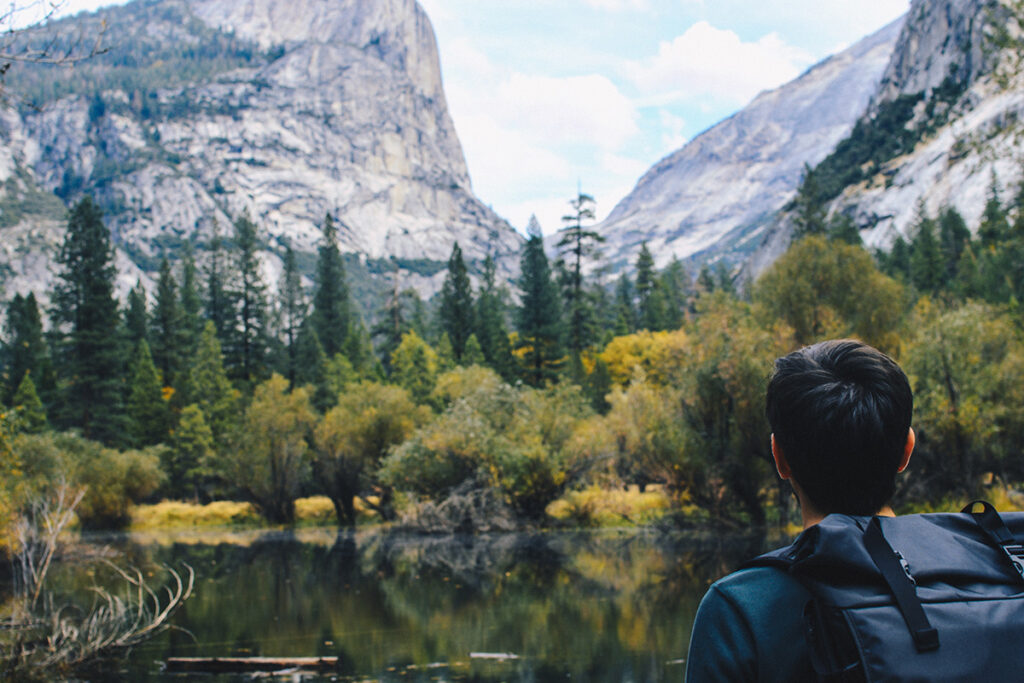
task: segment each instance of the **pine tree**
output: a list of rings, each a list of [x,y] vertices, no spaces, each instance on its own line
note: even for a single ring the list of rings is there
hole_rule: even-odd
[[[337,229],[331,216],[327,213],[322,229],[322,241],[319,248],[311,316],[315,331],[327,357],[332,357],[335,353],[344,352],[348,355],[353,349],[346,347],[353,332],[352,314],[344,263],[339,250],[337,238]]]
[[[517,347],[522,353],[524,379],[530,385],[539,387],[556,378],[564,357],[562,313],[555,285],[551,278],[551,272],[544,249],[543,237],[534,221],[521,258],[519,286],[522,294],[516,318],[518,335]]]
[[[175,386],[183,369],[184,356],[182,354],[187,345],[188,332],[183,328],[183,314],[179,305],[178,286],[174,278],[170,264],[167,259],[163,259],[160,268],[155,301],[150,326],[150,345],[153,361],[159,371],[166,386]]]
[[[453,346],[447,332],[443,332],[437,344],[437,368],[439,372],[446,372],[453,369],[458,365]]]
[[[638,330],[638,315],[634,303],[634,289],[627,273],[622,272],[616,284],[615,299],[616,320],[614,330],[616,336],[623,336]]]
[[[136,348],[130,369],[129,392],[127,403],[128,429],[133,447],[143,447],[153,445],[165,441],[169,435],[170,421],[169,407],[163,396],[163,382],[159,371],[155,365],[146,340],[141,340]]]
[[[595,411],[602,415],[607,414],[611,407],[606,397],[612,392],[613,384],[608,366],[601,358],[596,358],[593,369],[588,378],[586,388],[591,404]]]
[[[660,290],[660,286],[655,269],[653,258],[644,241],[636,261],[636,288],[638,303],[638,324],[640,328],[658,332],[664,327],[665,307],[664,295]]]
[[[970,242],[971,234],[963,218],[955,208],[947,207],[939,215],[939,239],[945,263],[944,275],[946,282],[950,282],[957,276],[957,267],[964,251]]]
[[[483,366],[486,362],[481,346],[475,334],[471,334],[466,343],[461,364],[466,367],[476,365]]]
[[[697,280],[697,290],[701,295],[714,293],[717,284],[707,263],[703,263],[700,269]]]
[[[198,287],[198,274],[192,248],[190,243],[186,243],[182,254],[181,269],[181,277],[179,295],[179,308],[181,312],[182,347],[180,351],[182,358],[190,358],[194,354],[204,326],[202,315],[203,304]]]
[[[165,451],[162,460],[162,467],[168,476],[167,490],[171,497],[198,500],[203,480],[207,475],[208,464],[215,456],[213,434],[198,404],[189,404],[182,411],[172,439],[171,447]]]
[[[936,228],[935,221],[927,216],[922,205],[919,210],[915,236],[910,246],[910,256],[909,260],[911,281],[916,288],[922,292],[933,293],[939,290],[943,286],[945,279],[945,262],[940,243],[936,236]]]
[[[822,235],[826,233],[826,217],[823,198],[817,175],[809,165],[805,163],[803,177],[794,202],[795,213],[794,218],[795,227],[794,234],[794,241],[808,235]]]
[[[506,322],[507,310],[507,291],[497,283],[496,263],[489,255],[485,260],[483,275],[476,306],[476,332],[486,363],[506,380],[511,380],[514,373],[513,361]]]
[[[447,272],[440,294],[439,321],[441,330],[447,334],[452,346],[456,363],[461,360],[467,340],[475,328],[474,321],[474,307],[471,284],[459,244],[455,242],[448,263]]]
[[[235,317],[234,308],[235,304],[228,284],[236,278],[232,272],[230,261],[218,224],[214,223],[213,230],[209,245],[205,276],[206,280],[206,298],[205,302],[206,318],[213,323],[221,344],[229,343],[232,334]]]
[[[735,295],[736,289],[732,276],[724,263],[720,262],[716,264],[715,272],[716,284],[716,290],[726,292],[731,295]]]
[[[438,372],[438,362],[437,353],[412,330],[403,336],[403,340],[392,356],[392,364],[393,370],[390,380],[409,391],[416,403],[423,403],[433,390]]]
[[[385,377],[391,374],[391,356],[396,348],[400,345],[403,335],[411,329],[421,336],[425,335],[425,311],[418,293],[413,288],[400,289],[400,282],[396,273],[392,293],[378,315],[378,321],[371,331],[372,337],[380,340],[374,347],[382,360]]]
[[[289,386],[294,387],[297,373],[297,340],[300,328],[305,320],[308,307],[302,287],[300,275],[293,250],[288,245],[285,255],[282,282],[279,287],[280,295],[280,309],[282,329],[284,337],[286,365],[284,373],[289,382]]]
[[[315,407],[322,412],[328,408],[336,399],[328,384],[327,373],[327,360],[321,342],[311,321],[308,317],[300,327],[296,339],[296,373],[294,386],[310,386],[314,388],[312,398]]]
[[[149,315],[148,311],[147,294],[140,280],[129,292],[123,320],[124,324],[124,341],[129,353],[136,348],[139,343],[144,340],[148,341],[148,321]]]
[[[689,277],[684,266],[675,256],[672,261],[659,277],[661,288],[665,296],[665,310],[664,325],[666,329],[678,329],[685,324],[691,287]]]
[[[11,404],[18,416],[18,426],[21,431],[32,434],[42,433],[47,427],[46,413],[35,386],[30,373],[26,371],[13,397]]]
[[[238,392],[233,388],[225,370],[221,348],[213,322],[208,321],[200,337],[196,352],[189,369],[187,388],[187,402],[198,404],[214,436],[215,444],[218,449],[224,447],[227,437],[238,420]]]
[[[236,303],[234,324],[230,327],[229,344],[225,346],[225,363],[231,377],[242,382],[256,382],[264,378],[268,371],[267,360],[269,345],[266,287],[261,275],[259,257],[260,246],[256,226],[246,214],[235,221],[236,266],[237,278],[234,289]]]
[[[45,406],[54,403],[56,388],[56,380],[48,348],[44,339],[40,312],[34,294],[30,292],[26,297],[17,293],[8,305],[6,320],[6,342],[3,349],[3,364],[6,378],[2,402],[9,405],[24,377],[31,372],[39,395]]]
[[[124,365],[119,345],[110,342],[118,337],[118,312],[113,293],[115,272],[109,231],[103,222],[101,210],[90,197],[85,197],[71,210],[67,232],[58,259],[61,270],[54,294],[54,327],[62,332],[60,355],[62,376],[66,389],[62,407],[63,426],[80,428],[85,437],[110,444],[122,441],[124,420],[122,396]]]
[[[561,260],[567,264],[567,277],[564,288],[567,317],[567,347],[578,354],[594,340],[594,312],[587,298],[583,281],[583,264],[585,259],[598,258],[598,245],[605,241],[604,237],[584,224],[595,219],[595,201],[592,196],[579,192],[569,203],[572,210],[562,218],[564,226],[558,231],[559,239],[557,245]]]
[[[1008,221],[1000,200],[998,180],[993,169],[991,176],[990,184],[981,222],[978,229],[978,236],[984,246],[992,246],[1008,238],[1010,230]]]

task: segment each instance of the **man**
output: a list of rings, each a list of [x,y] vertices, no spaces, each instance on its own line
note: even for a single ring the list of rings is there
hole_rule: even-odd
[[[911,427],[912,393],[906,376],[894,361],[879,351],[858,341],[840,340],[817,343],[778,359],[768,387],[766,411],[772,431],[771,448],[780,477],[789,480],[798,499],[805,530],[831,513],[894,516],[889,503],[895,491],[895,476],[906,468],[916,439]],[[772,566],[740,570],[713,584],[699,606],[692,633],[687,664],[687,682],[696,683],[707,681],[802,681],[815,679],[804,634],[801,609],[811,596],[796,579]]]

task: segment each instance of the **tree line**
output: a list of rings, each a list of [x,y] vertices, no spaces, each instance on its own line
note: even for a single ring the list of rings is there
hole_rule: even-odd
[[[600,237],[588,227],[594,200],[581,193],[572,201],[551,262],[535,221],[521,252],[517,303],[499,280],[495,263],[488,257],[474,280],[458,245],[454,245],[441,291],[433,308],[397,285],[370,327],[352,306],[334,219],[325,216],[311,289],[305,286],[292,251],[286,250],[275,297],[260,274],[258,228],[247,215],[236,219],[231,236],[213,235],[201,269],[187,250],[176,269],[163,261],[152,301],[140,285],[119,305],[114,295],[113,250],[99,210],[88,197],[71,209],[46,329],[35,296],[14,296],[8,307],[2,357],[7,426],[3,480],[11,509],[35,487],[58,476],[90,487],[80,511],[83,523],[104,526],[125,523],[130,502],[161,497],[196,500],[244,497],[272,522],[292,521],[296,497],[317,493],[331,498],[341,524],[355,524],[357,498],[387,520],[403,509],[474,490],[494,491],[520,519],[542,523],[547,505],[573,487],[659,485],[686,517],[739,526],[786,519],[793,505],[771,471],[763,406],[764,387],[774,358],[800,345],[828,337],[856,336],[896,356],[907,370],[917,395],[918,454],[899,494],[906,505],[972,494],[994,480],[1011,484],[1024,478],[1013,447],[1023,429],[1024,356],[1017,299],[1018,244],[1024,237],[1020,198],[1003,207],[994,179],[990,202],[975,237],[952,208],[920,219],[910,240],[886,253],[869,254],[843,219],[806,223],[787,253],[739,294],[725,267],[704,268],[692,279],[678,260],[659,271],[644,244],[632,269],[607,287],[591,275],[600,263]]]

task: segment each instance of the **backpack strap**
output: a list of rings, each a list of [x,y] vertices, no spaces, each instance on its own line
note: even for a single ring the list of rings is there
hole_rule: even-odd
[[[897,606],[907,625],[913,639],[916,650],[921,653],[939,648],[938,632],[931,625],[917,596],[915,584],[904,568],[898,556],[884,536],[878,517],[872,517],[864,534],[864,543],[865,547],[895,598]]]
[[[969,513],[988,538],[1005,553],[1015,570],[1024,578],[1024,545],[1018,542],[1006,525],[999,514],[991,504],[983,500],[975,500],[964,507],[960,512]],[[981,504],[982,512],[974,512],[975,506]]]

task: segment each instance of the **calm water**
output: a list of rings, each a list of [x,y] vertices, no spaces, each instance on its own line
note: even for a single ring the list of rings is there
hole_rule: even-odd
[[[341,662],[338,675],[302,680],[461,681],[681,681],[694,611],[708,584],[763,548],[764,540],[712,537],[671,538],[652,532],[583,532],[435,538],[367,532],[318,531],[132,536],[93,538],[123,553],[122,561],[142,567],[188,562],[197,572],[196,592],[174,619],[182,630],[169,632],[134,652],[121,670],[109,672],[111,679],[163,682],[189,680],[188,676],[160,673],[160,662],[170,656],[338,656]],[[503,660],[481,658],[470,653],[510,653],[518,658]],[[244,678],[192,676],[191,680],[224,681]],[[74,582],[88,583],[78,567]]]

